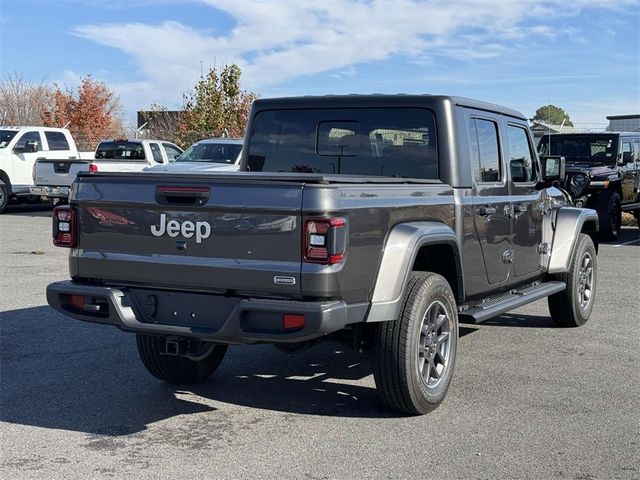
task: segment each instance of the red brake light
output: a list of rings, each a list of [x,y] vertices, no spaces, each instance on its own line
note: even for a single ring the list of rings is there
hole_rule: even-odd
[[[88,167],[89,174],[90,173],[97,173],[98,171],[98,167],[96,164],[92,163],[90,163]]]
[[[53,211],[53,245],[61,247],[72,248],[76,246],[77,242],[77,216],[75,208],[67,205],[63,206],[55,207]]]
[[[329,218],[311,218],[306,221],[303,242],[303,256],[305,261],[313,263],[318,263],[330,265],[343,261],[346,250],[347,238],[346,230],[347,224],[345,218],[333,217]]]

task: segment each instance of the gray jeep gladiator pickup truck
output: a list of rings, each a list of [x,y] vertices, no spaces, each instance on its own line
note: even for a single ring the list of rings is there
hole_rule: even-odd
[[[358,339],[357,346],[374,350],[374,377],[384,405],[407,414],[424,414],[442,403],[453,375],[458,343],[458,320],[479,322],[547,296],[552,319],[562,326],[581,326],[591,315],[596,290],[598,217],[594,210],[570,207],[569,195],[552,185],[563,179],[563,157],[538,159],[525,116],[511,109],[463,98],[423,95],[353,95],[256,100],[253,104],[238,173],[159,174],[81,173],[72,186],[69,205],[54,209],[53,243],[70,249],[70,280],[51,284],[46,291],[50,306],[77,320],[113,325],[136,334],[140,358],[150,374],[172,383],[200,382],[214,373],[230,344],[273,343],[286,349],[333,334]]]

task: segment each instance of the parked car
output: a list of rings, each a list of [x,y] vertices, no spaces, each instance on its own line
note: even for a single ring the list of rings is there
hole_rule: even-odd
[[[145,171],[154,173],[161,172],[175,173],[184,172],[229,171],[237,171],[239,168],[239,162],[242,149],[243,139],[213,138],[200,141],[192,145],[179,156],[174,163],[161,165],[157,165],[146,168]]]
[[[539,141],[539,154],[544,155],[560,155],[566,158],[566,190],[570,192],[576,206],[593,208],[597,211],[600,223],[599,228],[601,240],[615,240],[620,232],[622,210],[631,212],[640,219],[640,132],[602,132],[600,133],[575,133],[546,135]]]
[[[48,304],[63,314],[79,320],[108,324],[136,334],[140,359],[151,374],[172,384],[203,381],[216,370],[230,344],[272,343],[288,350],[334,333],[351,340],[357,348],[374,350],[374,378],[382,400],[391,409],[410,414],[424,414],[444,401],[457,358],[458,318],[477,323],[547,296],[552,320],[565,327],[582,326],[592,314],[597,284],[597,212],[571,206],[566,193],[552,185],[561,178],[563,158],[551,157],[539,162],[525,115],[511,109],[464,98],[421,95],[371,95],[264,99],[253,102],[239,172],[190,173],[168,178],[166,174],[78,174],[68,206],[54,209],[53,236],[55,245],[70,248],[70,280],[47,286]]]
[[[40,195],[45,197],[66,199],[69,194],[69,188],[78,172],[131,172],[140,171],[149,166],[158,164],[165,165],[172,162],[183,153],[182,149],[173,143],[161,140],[137,139],[110,139],[101,141],[91,159],[41,159],[36,162],[33,172],[35,186],[30,189],[32,195]]]
[[[78,152],[75,142],[69,131],[65,129],[36,126],[24,126],[20,127],[2,126],[0,130],[0,214],[4,211],[10,198],[15,197],[19,199],[29,201],[37,199],[31,196],[30,189],[33,185],[32,170],[37,159],[44,159],[73,160],[92,157],[94,152]]]

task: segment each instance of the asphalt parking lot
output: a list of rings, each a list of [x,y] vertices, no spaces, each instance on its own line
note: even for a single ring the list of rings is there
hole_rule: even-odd
[[[133,336],[112,328],[73,321],[54,312],[45,304],[45,285],[67,277],[66,251],[51,246],[49,208],[12,206],[0,219],[0,476],[5,479],[22,478],[278,478],[325,479],[342,478],[502,478],[623,479],[640,478],[640,239],[637,227],[625,227],[618,242],[600,245],[597,300],[591,320],[581,329],[554,328],[544,300],[477,326],[466,325],[462,328],[456,373],[447,398],[440,408],[424,417],[400,417],[383,409],[376,399],[370,355],[355,355],[343,344],[325,343],[296,354],[284,354],[269,346],[234,347],[209,383],[193,388],[175,389],[147,375],[138,359]]]

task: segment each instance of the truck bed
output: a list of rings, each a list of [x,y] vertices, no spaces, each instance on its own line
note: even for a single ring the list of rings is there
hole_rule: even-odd
[[[433,220],[452,226],[454,221],[453,188],[440,182],[374,177],[289,173],[262,173],[252,172],[168,175],[145,173],[80,173],[69,201],[78,211],[79,239],[70,261],[72,277],[119,286],[126,285],[251,297],[302,299],[341,299],[351,302],[369,302],[386,238],[394,224],[405,221]],[[343,262],[331,266],[303,261],[302,254],[305,224],[310,218],[337,217],[345,219],[348,231],[347,253]],[[172,196],[161,189],[195,191],[199,197],[182,193]]]

